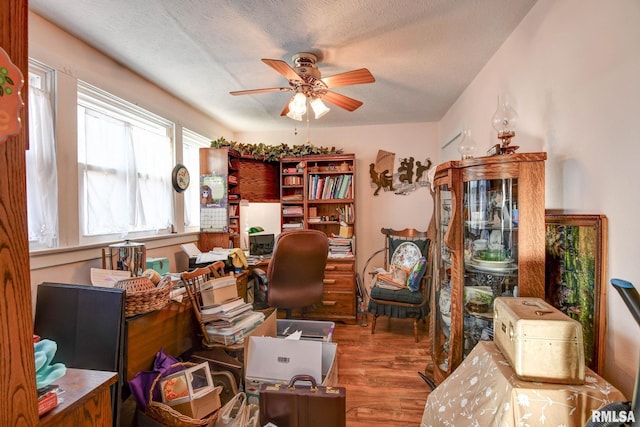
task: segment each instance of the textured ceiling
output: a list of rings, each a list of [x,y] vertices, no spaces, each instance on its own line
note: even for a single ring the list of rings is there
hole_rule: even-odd
[[[364,67],[369,69],[377,81],[370,84],[339,87],[334,91],[364,102],[363,106],[351,113],[332,105],[328,114],[317,120],[311,119],[314,127],[343,126],[438,121],[531,8],[536,0],[178,0],[29,0],[29,6],[32,11],[49,20],[234,130],[291,129],[292,119],[279,116],[291,93],[278,92],[231,97],[229,91],[286,86],[288,80],[262,62],[260,58],[279,59],[291,64],[291,57],[298,52],[312,52],[320,57],[318,67],[324,77]]]

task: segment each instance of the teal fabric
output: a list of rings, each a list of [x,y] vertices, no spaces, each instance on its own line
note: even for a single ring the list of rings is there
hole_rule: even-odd
[[[36,368],[36,387],[39,389],[52,383],[66,374],[66,367],[64,364],[60,363],[51,364],[57,350],[57,343],[51,340],[44,339],[34,343],[34,352]]]

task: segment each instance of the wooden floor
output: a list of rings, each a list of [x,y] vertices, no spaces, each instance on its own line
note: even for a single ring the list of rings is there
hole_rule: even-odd
[[[420,323],[420,342],[416,344],[413,335],[413,321],[409,319],[390,319],[380,317],[377,322],[375,334],[371,334],[370,318],[367,326],[336,324],[333,341],[338,343],[338,383],[347,390],[347,427],[383,426],[387,427],[400,426],[419,426],[427,397],[431,389],[417,372],[425,373],[425,368],[431,364],[431,351],[426,326]]]
[[[365,327],[361,323],[353,325],[336,324],[332,341],[338,343],[338,385],[346,388],[346,407],[347,427],[383,427],[419,426],[427,397],[431,389],[417,372],[425,373],[427,365],[431,370],[431,353],[427,325],[420,323],[420,343],[415,343],[413,332],[413,321],[409,319],[388,319],[381,316],[377,321],[375,334],[371,335],[371,324],[369,318]],[[134,419],[135,405],[131,397],[124,402],[121,414],[120,426],[136,426]]]

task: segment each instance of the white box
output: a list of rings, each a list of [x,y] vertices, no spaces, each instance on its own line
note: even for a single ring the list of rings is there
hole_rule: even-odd
[[[316,380],[317,384],[327,386],[337,386],[337,343],[306,340],[295,340],[272,337],[261,337],[251,336],[248,341],[248,346],[245,355],[245,390],[249,403],[259,404],[259,391],[262,384],[288,383],[293,376],[303,374],[312,375]]]
[[[277,319],[277,323],[278,337],[286,337],[298,331],[302,332],[301,339],[306,340],[310,340],[331,342],[333,333],[335,328],[335,323],[327,321],[302,320],[292,319]]]

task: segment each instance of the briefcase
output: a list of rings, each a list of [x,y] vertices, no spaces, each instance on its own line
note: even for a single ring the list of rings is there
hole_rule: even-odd
[[[569,384],[583,384],[585,377],[585,365],[582,326],[579,322],[569,317],[540,298],[526,297],[497,297],[494,302],[494,340],[520,380]]]
[[[271,422],[279,427],[344,427],[346,423],[346,389],[341,387],[318,386],[312,375],[297,375],[292,378],[288,384],[262,384],[259,396],[260,418],[260,426]],[[300,385],[299,382],[310,382],[312,385]]]

